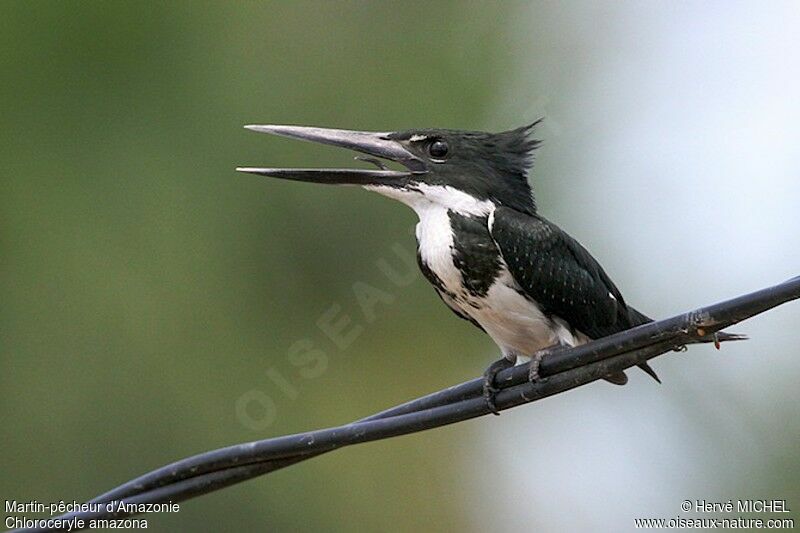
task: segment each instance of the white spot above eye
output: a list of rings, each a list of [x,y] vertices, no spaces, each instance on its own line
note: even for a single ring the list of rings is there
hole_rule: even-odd
[[[609,291],[608,295],[611,299],[616,300],[616,297],[610,292]]]
[[[415,142],[422,141],[427,139],[426,135],[415,134],[410,137],[409,141],[411,142]]]

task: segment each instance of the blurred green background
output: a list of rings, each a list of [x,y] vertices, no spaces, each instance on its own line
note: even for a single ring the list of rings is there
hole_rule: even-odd
[[[452,2],[7,2],[0,3],[0,353],[0,496],[25,501],[83,500],[172,460],[229,444],[343,423],[479,374],[497,354],[490,340],[449,312],[418,274],[400,286],[381,272],[382,260],[407,274],[415,215],[403,206],[363,191],[275,181],[234,173],[235,166],[336,166],[357,164],[339,150],[257,135],[241,129],[248,123],[286,123],[380,130],[430,126],[498,130],[546,116],[538,135],[545,141],[533,180],[542,211],[587,244],[635,305],[659,318],[800,275],[800,142],[798,8],[788,3]],[[599,383],[504,415],[341,451],[184,504],[179,515],[149,516],[152,530],[211,531],[242,529],[350,531],[581,529],[632,530],[634,517],[676,517],[682,499],[781,498],[800,509],[798,306],[789,305],[740,326],[753,340],[715,352],[704,347],[656,360],[662,387],[635,373],[626,389]],[[340,349],[316,324],[328,312],[349,319],[356,338]],[[366,283],[387,293],[372,315],[365,315],[353,293],[356,283]],[[314,367],[299,367],[291,354],[297,348],[318,350]]]

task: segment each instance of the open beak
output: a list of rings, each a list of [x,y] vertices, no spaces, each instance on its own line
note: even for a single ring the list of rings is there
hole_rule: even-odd
[[[390,138],[391,133],[377,132],[368,132],[286,125],[249,125],[244,128],[258,132],[332,145],[346,148],[366,154],[372,157],[362,159],[378,166],[379,170],[365,169],[307,169],[238,167],[237,171],[250,173],[284,179],[330,184],[373,185],[395,185],[414,175],[426,172],[425,164],[399,142]],[[399,163],[406,167],[407,171],[388,170],[380,161],[372,158],[381,158]]]

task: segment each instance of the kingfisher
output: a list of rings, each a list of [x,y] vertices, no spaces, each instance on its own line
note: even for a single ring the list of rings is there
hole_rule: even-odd
[[[362,169],[326,168],[269,168],[237,167],[238,171],[277,178],[326,184],[358,186],[399,201],[413,209],[419,218],[415,233],[419,268],[441,299],[456,315],[484,331],[497,344],[502,356],[484,371],[484,394],[489,410],[498,415],[495,403],[496,373],[519,362],[530,360],[530,380],[537,380],[539,364],[548,349],[559,346],[576,346],[653,321],[627,303],[619,290],[595,258],[580,243],[539,213],[529,178],[535,153],[541,142],[531,136],[540,119],[529,125],[498,133],[444,129],[415,129],[391,132],[372,132],[289,125],[247,125],[248,130],[346,148],[366,155],[355,157],[378,168]],[[740,339],[739,335],[721,332],[702,340],[712,342]],[[604,376],[604,380],[623,386],[628,378],[622,371]],[[660,383],[657,373],[645,362],[638,366]],[[402,164],[403,170],[390,169],[386,162]]]

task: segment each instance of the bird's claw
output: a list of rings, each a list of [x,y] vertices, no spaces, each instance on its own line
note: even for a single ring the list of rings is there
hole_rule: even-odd
[[[536,382],[540,380],[539,370],[541,362],[547,352],[544,350],[540,350],[531,356],[531,359],[529,365],[529,373],[528,378],[530,383]]]
[[[492,414],[496,415],[500,414],[495,402],[496,394],[502,389],[495,386],[495,379],[497,374],[501,371],[514,365],[514,363],[505,358],[501,358],[490,365],[484,373],[483,390],[483,396],[486,402],[487,407]]]
[[[492,385],[488,383],[488,380],[484,382],[483,396],[486,402],[487,407],[492,414],[499,416],[500,414],[495,401],[496,395],[499,389]]]

